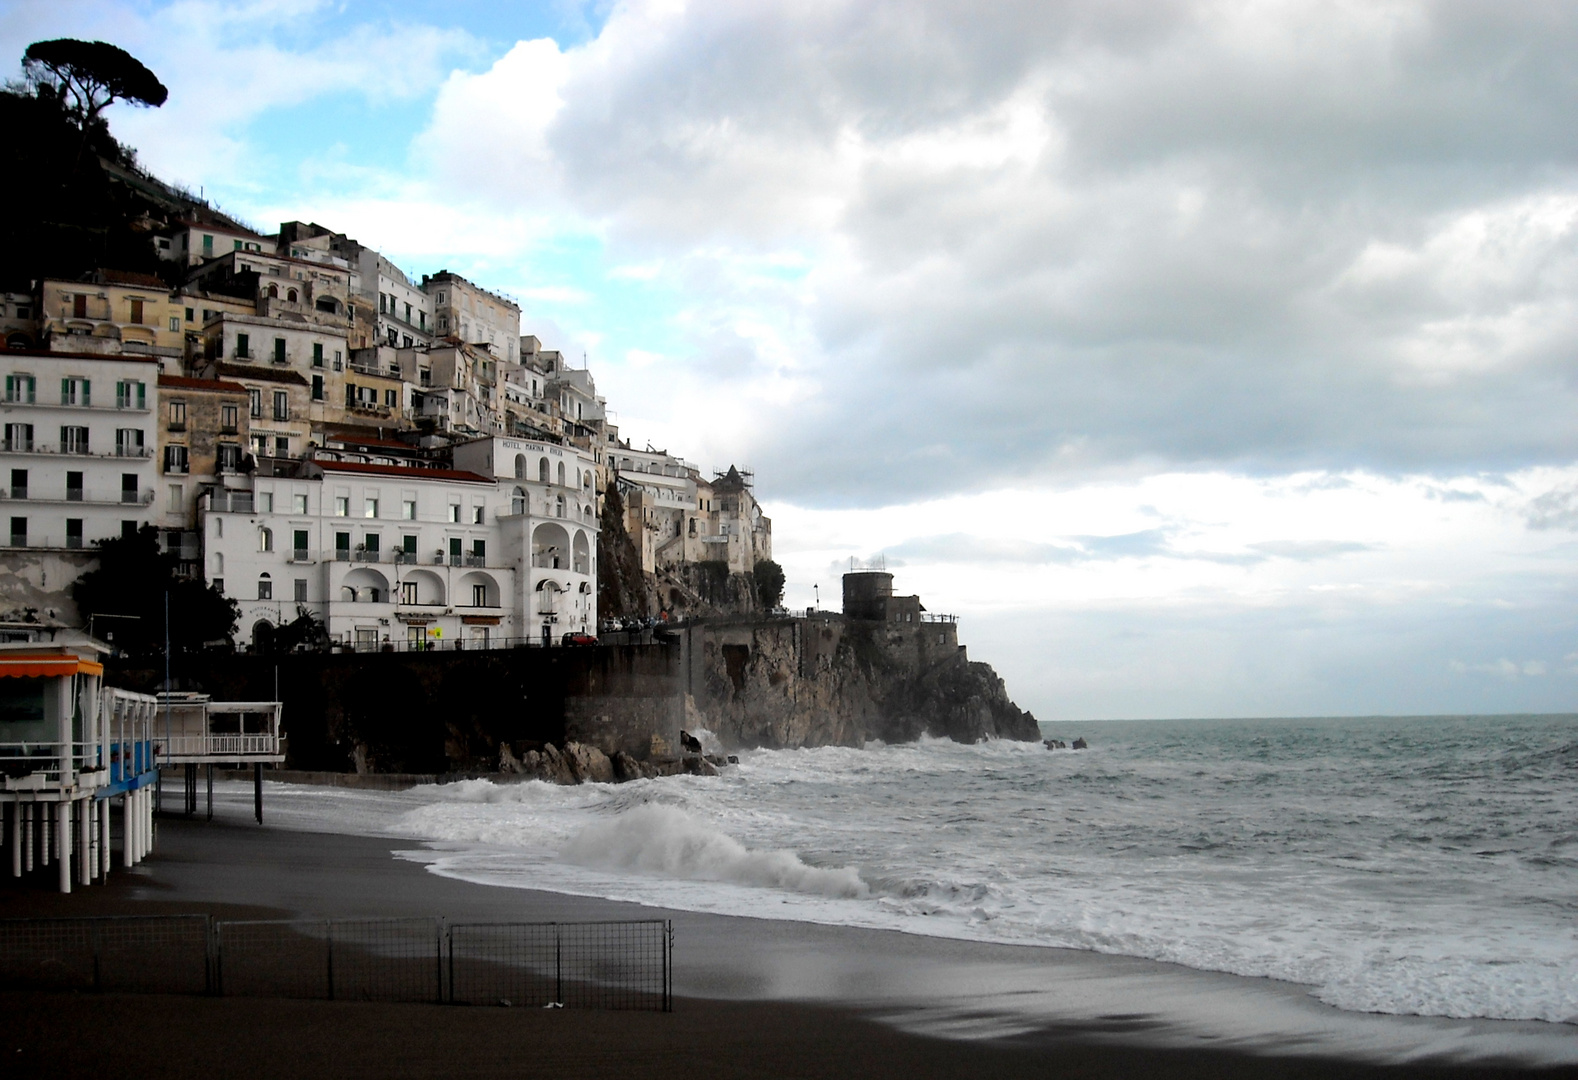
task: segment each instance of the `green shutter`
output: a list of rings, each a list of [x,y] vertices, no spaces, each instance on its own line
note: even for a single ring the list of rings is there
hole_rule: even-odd
[[[146,408],[146,385],[140,382],[136,383],[137,395],[137,408],[142,409]]]
[[[64,378],[61,381],[61,405],[67,405],[71,404],[72,379]]]
[[[91,404],[91,382],[87,379],[82,379],[82,398],[81,403],[85,408]]]

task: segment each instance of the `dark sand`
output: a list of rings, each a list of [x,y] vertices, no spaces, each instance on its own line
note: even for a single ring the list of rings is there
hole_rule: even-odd
[[[676,1009],[670,1014],[116,995],[0,994],[0,1076],[124,1074],[172,1077],[418,1076],[889,1077],[1527,1077],[1531,1060],[1577,1060],[1578,1030],[1567,1026],[1364,1016],[1324,1007],[1298,987],[1065,950],[982,945],[885,932],[687,913],[446,879],[390,852],[421,847],[408,842],[167,819],[161,821],[157,850],[143,867],[66,897],[49,890],[48,873],[20,884],[0,878],[0,917],[206,911],[220,917],[443,915],[453,920],[565,920],[672,917],[676,927]],[[1578,1066],[1539,1068],[1540,1075],[1578,1077]]]

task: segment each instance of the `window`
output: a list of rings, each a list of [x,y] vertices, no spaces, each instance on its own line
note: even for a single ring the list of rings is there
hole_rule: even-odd
[[[214,249],[214,237],[210,234],[203,234],[201,247],[204,257],[212,257]]]
[[[248,389],[249,403],[249,414],[252,419],[260,419],[262,416],[262,391],[259,389]]]
[[[484,524],[484,518],[485,510],[484,506],[478,505],[473,507],[472,524]]]
[[[31,452],[33,448],[33,424],[5,424],[5,449],[9,452]]]
[[[380,534],[376,533],[364,533],[363,549],[370,554],[376,556],[381,547]]]
[[[87,296],[83,294],[75,294],[72,298],[72,317],[78,319],[83,319],[87,318],[86,309]]]
[[[10,522],[10,547],[27,547],[27,517],[11,517]]]
[[[275,456],[281,458],[287,458],[290,456],[289,447],[289,436],[276,436],[274,440],[274,446]]]
[[[274,510],[274,497],[272,492],[268,491],[258,492],[256,497],[257,501],[257,512],[265,514],[271,514]]]
[[[325,388],[324,377],[320,375],[312,375],[311,396],[313,401],[323,401],[325,397]]]
[[[564,463],[560,462],[557,467],[557,484],[560,486],[565,486],[565,480],[566,476]]]
[[[313,350],[312,367],[321,368],[324,366],[324,351],[322,343],[314,343]]]
[[[412,305],[409,303],[404,303],[404,321],[408,324],[410,324],[412,320]]]
[[[477,565],[484,565],[486,556],[486,541],[481,539],[474,539],[472,543],[472,550],[471,554]]]
[[[88,428],[84,426],[62,426],[60,430],[60,438],[61,452],[69,454],[85,454],[89,452]]]
[[[293,497],[293,512],[298,515],[304,515],[308,513],[308,496],[305,494],[295,494]]]
[[[347,517],[349,513],[349,503],[350,501],[348,496],[336,496],[334,500],[334,515],[340,517]]]
[[[294,600],[298,603],[307,601],[308,583],[307,579],[297,578],[294,581]]]
[[[10,498],[25,500],[28,496],[28,469],[11,469]]]
[[[116,407],[120,409],[146,408],[146,385],[138,381],[121,380],[116,383]]]
[[[273,418],[278,421],[289,420],[288,394],[284,391],[274,391],[273,396]]]
[[[225,591],[224,579],[220,577],[211,578],[214,589],[223,595]]]
[[[66,521],[66,548],[83,548],[83,519],[68,519]]]
[[[546,483],[549,481],[549,463],[547,458],[541,458],[539,462],[538,475],[539,482]]]
[[[417,505],[415,499],[403,500],[402,507],[402,518],[408,520],[415,520]]]
[[[414,562],[417,550],[417,536],[414,534],[406,534],[402,536],[402,546],[401,550],[410,557],[408,561]]]
[[[164,456],[164,472],[168,474],[186,474],[189,470],[188,447],[181,445],[166,445]]]
[[[342,371],[343,355],[341,350],[336,350],[334,354],[333,367],[334,371]]]
[[[236,337],[236,343],[235,356],[239,359],[249,359],[249,334],[238,333]]]
[[[461,506],[457,503],[450,503],[449,507],[448,521],[456,523],[460,522]]]
[[[78,471],[71,471],[66,473],[66,501],[82,501],[84,497],[83,473]]]
[[[179,316],[171,315],[168,319],[168,328],[170,332],[179,332],[181,327]]]
[[[7,375],[5,381],[5,401],[9,403],[18,403],[31,404],[35,403],[36,381],[34,376],[23,374]]]
[[[145,445],[144,432],[140,429],[117,429],[116,436],[116,455],[123,457],[140,457],[145,456]],[[84,441],[87,439],[84,433]]]
[[[130,299],[129,304],[130,312],[128,321],[132,324],[142,324],[144,320],[144,301],[140,299]]]
[[[185,321],[189,323],[195,321],[195,313],[194,309],[190,307],[186,307],[184,310],[184,315]]]
[[[257,586],[257,599],[262,600],[272,600],[272,584],[269,574],[265,573],[260,576]]]
[[[222,405],[220,410],[221,416],[221,430],[226,433],[235,433],[238,428],[238,415],[239,411],[237,405]]]
[[[184,507],[184,487],[180,484],[170,484],[168,488],[168,499],[167,510],[171,513],[179,513]]]
[[[309,530],[293,530],[292,555],[299,561],[306,561],[309,549]]]
[[[472,584],[472,607],[483,607],[487,606],[486,586],[482,584]]]
[[[258,550],[262,553],[273,552],[273,538],[272,531],[266,527],[258,529]],[[266,600],[269,597],[259,597]]]
[[[417,583],[412,581],[401,582],[400,597],[400,603],[404,604],[413,605],[418,603],[417,594]]]
[[[220,443],[217,448],[216,461],[218,470],[222,472],[232,472],[239,471],[241,466],[241,448],[239,444]]]
[[[78,405],[86,407],[91,406],[90,380],[82,378],[68,378],[62,378],[61,405]]]
[[[286,340],[282,338],[274,338],[273,363],[282,365],[287,363],[286,346]]]
[[[364,499],[364,517],[369,518],[378,518],[379,500],[374,497],[369,497]]]
[[[385,389],[385,407],[394,408],[398,406],[398,391],[393,389]]]
[[[176,431],[185,431],[186,417],[186,402],[178,400],[168,402],[168,420],[169,430]]]

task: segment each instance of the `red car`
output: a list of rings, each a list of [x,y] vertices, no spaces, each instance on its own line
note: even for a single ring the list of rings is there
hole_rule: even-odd
[[[599,643],[597,637],[583,634],[565,634],[562,640],[562,644],[567,646],[576,645],[595,645]]]

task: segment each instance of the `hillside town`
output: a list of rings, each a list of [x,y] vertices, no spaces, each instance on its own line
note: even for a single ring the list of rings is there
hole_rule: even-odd
[[[751,471],[732,467],[712,475],[671,452],[624,439],[590,372],[523,329],[518,301],[445,268],[417,276],[350,236],[316,223],[289,221],[266,235],[142,171],[105,159],[101,169],[141,210],[136,224],[157,261],[152,270],[106,265],[72,278],[43,276],[0,297],[6,518],[0,620],[17,633],[34,626],[81,626],[70,586],[94,562],[98,542],[151,528],[184,577],[205,582],[240,606],[233,640],[212,645],[272,652],[282,628],[307,622],[313,635],[292,634],[291,647],[369,650],[481,648],[578,642],[627,619],[666,617],[707,605],[706,574],[744,578],[772,557],[771,523],[755,500]],[[643,581],[599,613],[599,536],[610,527],[628,537]]]

